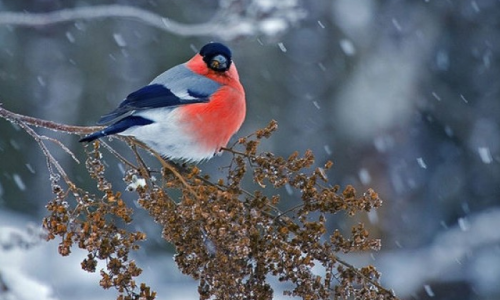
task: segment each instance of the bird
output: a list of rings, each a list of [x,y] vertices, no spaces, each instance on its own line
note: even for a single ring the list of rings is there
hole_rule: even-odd
[[[131,136],[145,144],[166,159],[197,163],[211,158],[227,145],[230,139],[240,128],[245,118],[246,110],[245,90],[240,82],[238,72],[232,58],[231,50],[220,42],[210,42],[202,47],[199,52],[186,62],[173,67],[154,78],[149,84],[129,94],[116,109],[101,117],[97,124],[107,127],[83,137],[79,142],[91,142],[100,138],[112,135]]]

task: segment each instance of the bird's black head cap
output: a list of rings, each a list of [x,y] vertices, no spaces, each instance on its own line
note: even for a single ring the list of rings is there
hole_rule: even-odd
[[[231,57],[231,52],[229,48],[224,45],[220,43],[213,42],[203,46],[199,53],[203,58],[204,62],[206,63],[208,68],[218,72],[224,72],[229,69],[232,62]]]

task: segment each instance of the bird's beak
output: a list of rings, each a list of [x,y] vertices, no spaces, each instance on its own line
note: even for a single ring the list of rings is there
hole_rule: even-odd
[[[222,55],[218,55],[214,57],[210,63],[212,69],[222,71],[227,70],[228,66],[228,60]]]

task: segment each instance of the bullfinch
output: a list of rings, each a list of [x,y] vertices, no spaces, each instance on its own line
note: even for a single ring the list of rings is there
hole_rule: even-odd
[[[210,158],[227,144],[232,135],[239,129],[243,122],[246,114],[245,94],[244,89],[240,83],[238,73],[232,58],[230,49],[223,44],[213,42],[202,47],[198,54],[185,63],[176,66],[159,75],[148,85],[128,95],[115,110],[101,117],[97,124],[107,126],[103,130],[95,132],[81,139],[80,142],[89,142],[102,137],[113,135],[132,136],[146,144],[165,158],[193,162],[199,162]]]

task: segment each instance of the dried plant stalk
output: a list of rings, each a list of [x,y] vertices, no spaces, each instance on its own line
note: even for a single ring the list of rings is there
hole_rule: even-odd
[[[272,299],[274,291],[269,282],[270,276],[289,283],[293,287],[284,294],[310,299],[396,299],[394,293],[379,284],[380,274],[373,266],[356,268],[336,255],[356,251],[375,251],[380,249],[380,240],[371,238],[363,223],[359,223],[346,235],[337,230],[329,231],[326,225],[327,218],[336,213],[344,213],[350,216],[380,207],[382,202],[376,192],[370,189],[360,196],[351,185],[344,188],[330,184],[326,175],[333,164],[329,161],[322,167],[314,167],[314,154],[309,150],[302,156],[295,152],[285,159],[268,152],[259,153],[258,147],[262,138],[269,138],[278,126],[273,120],[267,127],[239,140],[224,151],[232,155],[232,163],[225,168],[226,178],[215,183],[201,176],[198,167],[179,166],[164,160],[152,150],[132,139],[126,139],[134,152],[137,162],[124,162],[129,168],[124,177],[129,189],[137,194],[137,201],[163,228],[163,238],[176,247],[175,260],[180,270],[199,281],[198,291],[201,299]],[[129,256],[146,237],[144,233],[119,224],[128,224],[132,222],[133,209],[126,204],[121,195],[107,179],[99,141],[87,148],[86,166],[89,175],[96,183],[99,193],[95,195],[75,185],[43,144],[44,140],[57,141],[53,138],[39,137],[31,126],[54,127],[63,132],[81,134],[88,131],[80,127],[68,126],[14,114],[0,107],[0,116],[17,124],[36,139],[48,160],[54,197],[47,205],[49,215],[42,220],[48,239],[60,239],[59,254],[68,256],[74,246],[88,251],[88,257],[81,262],[82,269],[96,273],[97,260],[106,261],[106,268],[99,270],[101,277],[100,285],[104,288],[116,288],[119,299],[156,299],[156,293],[145,283],[136,284],[135,278],[143,271]],[[161,178],[154,180],[135,147],[143,148],[157,156],[162,166]],[[277,189],[286,185],[299,193],[301,202],[286,211],[280,211],[277,207],[283,200]],[[255,183],[251,192],[242,188],[242,181],[249,175]],[[119,161],[126,160],[118,152],[105,145]],[[61,176],[67,187],[61,187]]]

